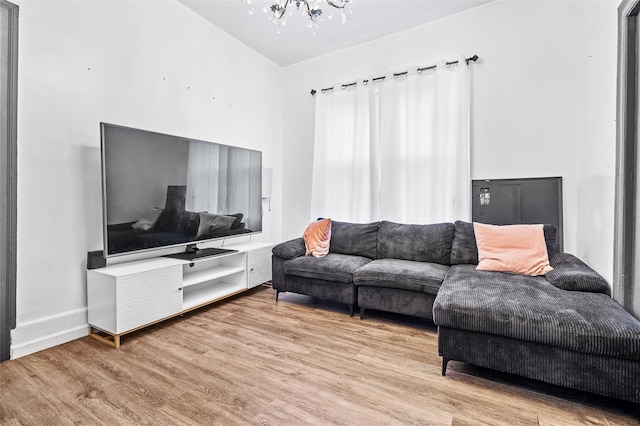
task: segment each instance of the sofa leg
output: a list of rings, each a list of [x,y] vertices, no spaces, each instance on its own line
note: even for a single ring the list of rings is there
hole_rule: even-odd
[[[280,291],[276,289],[275,297],[276,303],[278,302],[278,298],[279,294]]]
[[[354,309],[354,305],[349,305],[350,315],[350,317],[353,317]]]
[[[442,368],[442,375],[445,376],[446,374],[447,365],[449,361],[449,359],[443,357]]]
[[[360,319],[362,320],[364,317],[364,313],[366,309],[361,307],[360,310]]]

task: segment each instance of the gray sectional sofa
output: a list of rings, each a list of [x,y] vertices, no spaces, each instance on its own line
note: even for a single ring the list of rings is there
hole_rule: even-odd
[[[329,255],[321,258],[306,256],[303,238],[283,242],[272,249],[273,283],[277,299],[280,292],[294,292],[349,305],[350,315],[359,306],[361,318],[368,308],[432,319],[438,327],[438,348],[443,360],[443,376],[450,360],[460,361],[559,385],[640,403],[640,323],[611,299],[609,286],[603,278],[575,256],[555,251],[555,228],[545,226],[545,236],[552,272],[538,277],[476,270],[477,250],[472,224],[463,222],[422,225],[405,225],[385,221],[366,224],[356,224],[333,221]]]

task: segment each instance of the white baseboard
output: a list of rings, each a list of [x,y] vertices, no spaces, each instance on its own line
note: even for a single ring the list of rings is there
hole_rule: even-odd
[[[47,317],[17,325],[15,329],[11,331],[11,359],[15,359],[83,337],[89,335],[89,328],[87,314],[87,308],[82,308],[76,310],[65,312],[58,315]]]

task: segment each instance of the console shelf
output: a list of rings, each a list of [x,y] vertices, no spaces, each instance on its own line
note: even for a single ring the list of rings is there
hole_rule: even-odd
[[[172,258],[157,258],[113,265],[87,271],[88,318],[92,337],[115,348],[120,347],[120,337],[144,327],[241,293],[271,279],[271,244],[261,243],[246,243],[229,246],[235,252],[208,258],[201,258],[190,261]]]
[[[220,266],[207,270],[203,270],[184,274],[183,283],[183,287],[187,287],[199,284],[204,282],[226,277],[234,274],[245,273],[246,269],[241,267],[225,266]]]
[[[194,286],[189,290],[185,287],[183,297],[183,307],[184,311],[192,310],[210,303],[221,300],[236,294],[246,291],[246,286],[242,286],[237,283],[231,282],[220,282],[213,286],[204,286],[206,287]]]

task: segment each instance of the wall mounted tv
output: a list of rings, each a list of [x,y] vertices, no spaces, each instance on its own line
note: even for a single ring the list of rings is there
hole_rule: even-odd
[[[262,232],[261,178],[262,154],[258,151],[105,123],[101,123],[101,136],[103,208],[104,256],[109,257],[162,248],[185,246],[184,253],[200,253],[199,243]]]

